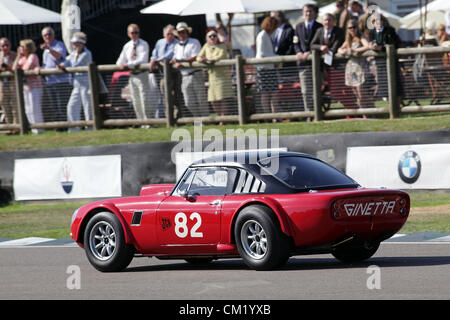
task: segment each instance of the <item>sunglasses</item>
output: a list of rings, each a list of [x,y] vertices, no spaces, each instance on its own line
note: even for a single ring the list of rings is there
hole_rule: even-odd
[[[355,26],[350,26],[352,27],[348,27],[349,30],[353,29],[357,29],[356,28]]]

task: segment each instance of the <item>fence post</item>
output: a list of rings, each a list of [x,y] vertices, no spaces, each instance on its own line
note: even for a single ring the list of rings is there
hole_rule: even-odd
[[[245,99],[246,98],[245,89],[245,79],[244,64],[244,60],[241,55],[237,55],[235,59],[236,82],[237,94],[238,107],[239,123],[241,125],[248,123],[248,112]]]
[[[20,134],[26,134],[30,132],[30,127],[25,111],[24,93],[23,86],[24,74],[23,70],[18,68],[14,72],[15,77],[16,97],[18,112],[18,118],[20,126]]]
[[[175,125],[174,110],[174,98],[172,94],[172,90],[174,81],[172,74],[171,66],[168,60],[163,60],[163,66],[164,96],[164,100],[166,119],[166,126],[171,127]]]
[[[92,115],[94,123],[93,128],[95,130],[100,130],[103,126],[103,121],[100,109],[99,102],[99,76],[98,69],[94,61],[88,64],[88,70],[89,82],[91,91],[91,95],[90,99],[92,110]]]
[[[397,82],[397,58],[396,49],[394,45],[386,45],[386,63],[388,83],[389,108],[390,119],[398,118],[400,113],[400,107],[398,97],[398,90],[397,86],[399,85]]]
[[[323,119],[322,100],[321,85],[322,87],[322,77],[321,64],[322,64],[320,52],[319,50],[312,50],[312,74],[313,90],[314,112],[314,121],[319,121]]]

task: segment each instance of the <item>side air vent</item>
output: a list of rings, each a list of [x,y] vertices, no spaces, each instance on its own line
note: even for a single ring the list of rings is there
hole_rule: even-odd
[[[133,215],[131,225],[134,226],[138,226],[142,223],[141,222],[143,212],[141,211],[135,211]]]

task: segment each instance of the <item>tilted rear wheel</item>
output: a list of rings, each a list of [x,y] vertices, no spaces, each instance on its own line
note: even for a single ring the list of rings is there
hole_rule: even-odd
[[[259,205],[255,205],[244,208],[237,218],[235,228],[235,237],[238,250],[245,263],[251,268],[257,270],[269,270],[284,265],[289,257],[289,247],[288,242],[285,236],[282,232],[276,220],[274,213],[267,207]]]
[[[88,259],[93,266],[100,271],[109,272],[121,271],[127,267],[133,258],[134,254],[134,247],[130,245],[126,244],[124,233],[121,223],[115,215],[110,212],[101,212],[92,217],[88,223],[84,235],[84,246],[86,253]]]

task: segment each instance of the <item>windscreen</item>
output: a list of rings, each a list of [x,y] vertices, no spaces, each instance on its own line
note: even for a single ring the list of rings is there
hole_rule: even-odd
[[[355,181],[350,178],[333,167],[321,161],[314,159],[305,157],[293,156],[283,156],[285,157],[267,158],[259,161],[259,164],[264,168],[272,168],[271,171],[275,177],[291,187],[297,189],[322,189],[344,187],[357,187],[358,185]],[[278,163],[277,170],[273,170],[274,167],[272,163],[275,159]]]

